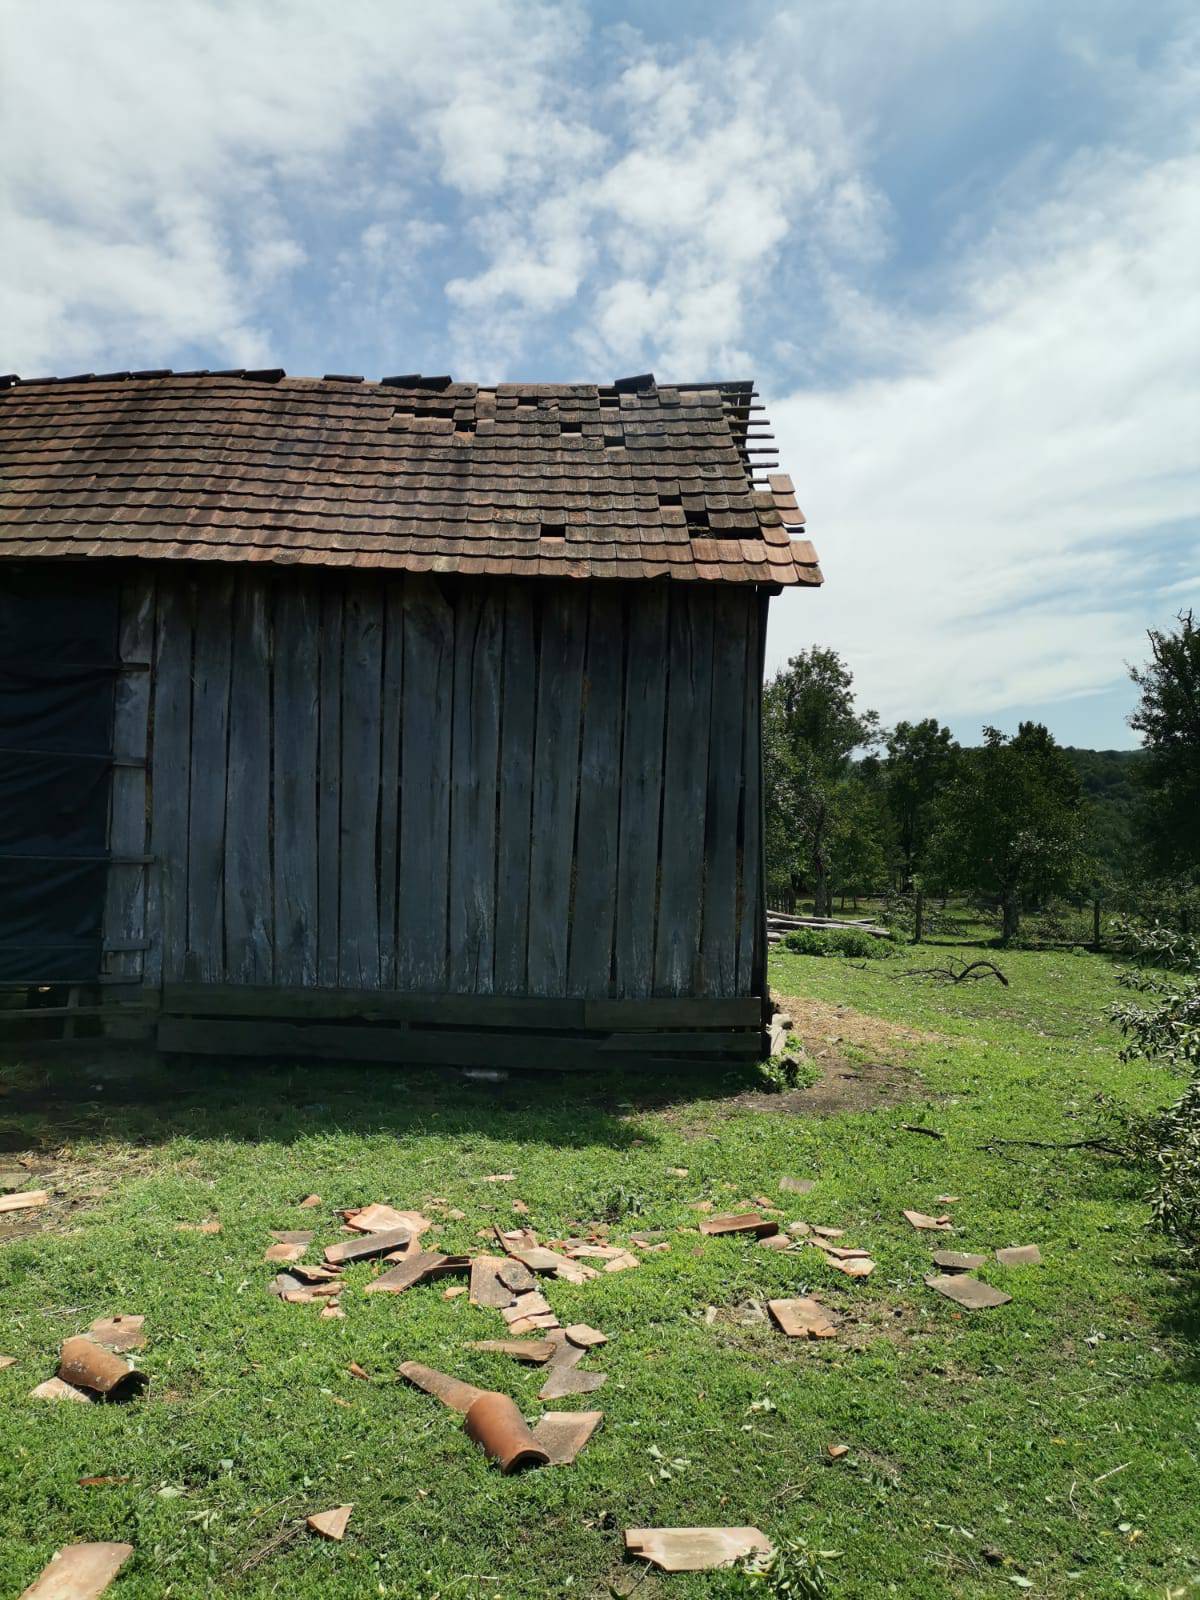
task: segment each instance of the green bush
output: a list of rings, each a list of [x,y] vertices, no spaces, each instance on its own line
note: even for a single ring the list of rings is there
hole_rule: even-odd
[[[892,952],[891,941],[852,928],[836,929],[799,928],[787,933],[782,940],[784,948],[793,953],[818,957],[837,956],[865,959],[887,958]]]

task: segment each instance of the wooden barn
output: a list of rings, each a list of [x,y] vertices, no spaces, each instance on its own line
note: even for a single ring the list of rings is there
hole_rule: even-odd
[[[768,603],[781,586],[821,582],[789,479],[768,473],[771,450],[752,384],[477,385],[427,377],[290,379],[278,371],[121,373],[0,385],[0,1028],[154,1041],[165,1051],[522,1066],[579,1064],[624,1053],[665,1060],[762,1053],[767,1004],[759,700]]]

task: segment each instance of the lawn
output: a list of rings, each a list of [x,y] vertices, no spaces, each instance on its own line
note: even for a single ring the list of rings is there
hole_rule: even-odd
[[[180,1070],[144,1089],[116,1082],[35,1105],[19,1065],[0,1104],[1,1168],[32,1158],[31,1185],[55,1191],[44,1214],[11,1217],[0,1253],[0,1350],[19,1359],[0,1375],[0,1592],[16,1595],[64,1542],[127,1539],[137,1552],[111,1590],[114,1600],[170,1596],[695,1596],[727,1593],[726,1578],[648,1574],[621,1554],[625,1526],[748,1523],[819,1553],[829,1596],[1182,1596],[1200,1592],[1200,1421],[1194,1289],[1145,1227],[1144,1179],[1101,1152],[1026,1144],[1087,1139],[1100,1095],[1142,1110],[1164,1102],[1173,1085],[1143,1065],[1122,1065],[1103,1010],[1114,996],[1114,967],[1101,956],[1026,951],[1001,958],[1011,987],[897,977],[909,956],[869,964],[777,955],[773,987],[792,998],[821,1082],[773,1097],[744,1075],[656,1083],[533,1074],[495,1085],[368,1070]],[[479,1251],[481,1226],[524,1222],[549,1239],[598,1220],[622,1243],[631,1230],[664,1230],[670,1249],[646,1254],[639,1269],[546,1289],[562,1321],[588,1321],[611,1340],[585,1364],[610,1375],[598,1394],[551,1408],[603,1408],[606,1423],[574,1465],[503,1478],[463,1436],[460,1417],[395,1377],[408,1358],[511,1393],[533,1417],[539,1372],[463,1345],[505,1333],[500,1317],[428,1283],[399,1296],[361,1295],[375,1267],[351,1267],[343,1322],[267,1297],[266,1230],[316,1226],[318,1246],[341,1238],[334,1210],[375,1200],[442,1210],[441,1247]],[[50,1405],[25,1398],[53,1370],[59,1341],[113,1311],[146,1314],[148,1394],[123,1406]],[[698,1201],[723,1212],[756,1196],[772,1196],[791,1218],[838,1226],[878,1262],[868,1281],[841,1277],[807,1246],[786,1254],[698,1234]],[[922,1283],[937,1245],[981,1250],[1038,1243],[1043,1265],[984,1271],[1013,1301],[990,1312],[961,1312]],[[789,1342],[755,1310],[768,1297],[814,1294],[844,1318],[837,1340]],[[351,1501],[355,1509],[342,1546],[297,1531],[305,1514]],[[901,1209],[937,1212],[941,1193],[955,1194],[953,1239],[914,1231]],[[817,1180],[805,1197],[778,1193],[782,1174]],[[219,1235],[177,1230],[218,1217]]]

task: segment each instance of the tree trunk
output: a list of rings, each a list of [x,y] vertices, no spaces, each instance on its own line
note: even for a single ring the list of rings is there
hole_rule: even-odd
[[[1004,896],[1002,904],[1003,919],[1002,930],[1002,944],[1007,947],[1016,936],[1019,930],[1020,912],[1018,897],[1015,893],[1009,893]]]

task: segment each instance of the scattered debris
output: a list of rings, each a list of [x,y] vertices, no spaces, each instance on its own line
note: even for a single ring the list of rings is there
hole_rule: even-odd
[[[985,1264],[986,1257],[982,1255],[946,1250],[941,1250],[933,1252],[932,1261],[946,1272],[967,1272],[976,1270]]]
[[[779,1188],[781,1192],[802,1195],[808,1194],[815,1186],[815,1180],[807,1179],[798,1179],[788,1176],[784,1176],[779,1179]]]
[[[683,1179],[689,1175],[689,1169],[681,1167],[668,1167],[666,1170],[666,1175]]]
[[[629,1529],[625,1531],[625,1545],[627,1553],[669,1572],[703,1571],[726,1566],[756,1553],[773,1554],[773,1546],[761,1531],[754,1527],[710,1528]]]
[[[818,1237],[809,1239],[809,1245],[820,1250],[827,1256],[840,1260],[869,1259],[869,1251],[860,1247],[848,1247],[836,1245],[823,1238]]]
[[[822,1239],[837,1239],[843,1237],[845,1230],[826,1226],[813,1225],[811,1228],[812,1233]]]
[[[536,1287],[537,1280],[534,1274],[524,1262],[517,1258],[509,1257],[497,1271],[499,1282],[515,1294],[519,1295],[533,1291]]]
[[[72,1401],[90,1403],[94,1397],[57,1377],[53,1377],[40,1384],[30,1391],[29,1397],[53,1401]]]
[[[832,1460],[837,1460],[842,1458],[849,1453],[850,1446],[840,1443],[829,1443],[826,1448],[827,1456]]]
[[[606,1261],[603,1270],[607,1273],[611,1273],[639,1267],[641,1263],[638,1258],[628,1251],[622,1250]]]
[[[307,1248],[306,1244],[280,1242],[272,1245],[265,1251],[263,1260],[267,1262],[278,1262],[293,1263],[299,1261],[306,1252]]]
[[[508,1474],[526,1467],[550,1464],[550,1454],[529,1429],[516,1404],[510,1397],[496,1392],[485,1392],[477,1398],[466,1412],[464,1425],[468,1435],[496,1461],[503,1473]]]
[[[585,1349],[601,1345],[607,1342],[607,1336],[595,1329],[581,1323],[576,1323],[568,1326],[563,1330],[567,1339],[573,1344]]]
[[[321,1197],[315,1193],[309,1195],[305,1199],[298,1203],[300,1209],[313,1209],[321,1204]]]
[[[466,1285],[452,1285],[443,1291],[443,1299],[450,1300],[458,1297],[469,1292]]]
[[[432,1221],[415,1211],[399,1211],[386,1204],[373,1204],[362,1208],[343,1211],[342,1216],[347,1226],[358,1232],[372,1234],[404,1228],[414,1237],[418,1237],[433,1226]]]
[[[341,1308],[338,1300],[332,1299],[326,1302],[319,1314],[320,1319],[345,1319],[345,1313]]]
[[[143,1330],[145,1315],[119,1315],[98,1319],[91,1324],[88,1331],[91,1337],[101,1344],[116,1352],[145,1347],[146,1339]]]
[[[206,1235],[216,1235],[222,1231],[222,1224],[217,1219],[210,1219],[200,1223],[193,1223],[185,1222],[176,1224],[176,1231],[186,1231],[195,1232]]]
[[[551,1412],[544,1414],[532,1431],[535,1440],[546,1451],[550,1465],[566,1465],[572,1463],[603,1421],[603,1413],[599,1411],[573,1413]]]
[[[956,984],[968,979],[979,980],[991,975],[997,978],[1004,987],[1009,987],[1009,980],[993,962],[983,959],[968,963],[959,962],[956,968],[951,957],[952,964],[946,967],[932,967],[904,969],[889,975],[895,979],[913,976],[929,976],[939,980]]]
[[[400,1263],[367,1285],[364,1293],[387,1292],[402,1292],[424,1280],[470,1269],[470,1258],[464,1255],[446,1255],[436,1252],[426,1252],[419,1249],[402,1259]]]
[[[1038,1245],[1034,1244],[1025,1246],[998,1249],[995,1253],[996,1259],[1000,1264],[1007,1266],[1013,1266],[1041,1264],[1042,1258]]]
[[[828,1310],[816,1300],[811,1298],[768,1300],[768,1309],[773,1319],[782,1331],[790,1338],[822,1339],[836,1337],[838,1319],[835,1313]]]
[[[701,1234],[718,1236],[731,1234],[752,1233],[760,1237],[778,1232],[778,1224],[756,1212],[731,1215],[724,1215],[706,1218],[699,1223]]]
[[[530,1215],[530,1208],[526,1203],[519,1199],[512,1202],[512,1209],[514,1213],[521,1215]]]
[[[324,1256],[327,1263],[340,1265],[381,1255],[397,1249],[407,1250],[414,1240],[414,1234],[411,1227],[407,1223],[389,1229],[368,1234],[325,1247]]]
[[[0,1194],[0,1213],[2,1213],[43,1206],[49,1202],[49,1192],[42,1190],[16,1193]]]
[[[313,1263],[291,1263],[291,1276],[307,1284],[313,1285],[329,1283],[338,1284],[342,1282],[341,1268]]]
[[[484,1176],[480,1181],[488,1183],[497,1183],[514,1181],[516,1177],[516,1173],[502,1173]]]
[[[404,1362],[399,1368],[399,1372],[409,1383],[438,1399],[449,1408],[465,1414],[477,1400],[487,1392],[416,1362]]]
[[[758,1239],[758,1247],[778,1251],[785,1251],[792,1248],[794,1242],[787,1234],[775,1233]]]
[[[309,1528],[323,1537],[336,1542],[342,1541],[353,1508],[352,1504],[338,1507],[325,1512],[309,1515],[306,1519],[306,1523]]]
[[[547,1339],[492,1339],[469,1342],[468,1348],[506,1355],[529,1364],[542,1364],[550,1360],[559,1346]]]
[[[269,1230],[270,1237],[277,1242],[290,1245],[310,1246],[314,1237],[314,1232],[310,1230]]]
[[[988,1309],[1010,1303],[1012,1296],[994,1288],[986,1283],[967,1274],[935,1275],[924,1278],[925,1285],[968,1309]]]
[[[943,1141],[947,1136],[939,1130],[920,1124],[902,1124],[901,1131],[924,1135]]]
[[[133,1546],[125,1543],[106,1542],[102,1543],[82,1543],[65,1547],[57,1552],[37,1579],[23,1591],[20,1600],[92,1600],[104,1593],[133,1552]]]
[[[0,1355],[0,1370],[3,1370],[17,1363],[17,1357],[6,1355]]]
[[[932,1217],[916,1211],[905,1209],[902,1213],[912,1226],[919,1230],[953,1231],[953,1226],[948,1216]]]
[[[849,1276],[856,1277],[867,1277],[875,1270],[876,1263],[870,1257],[863,1255],[856,1255],[846,1258],[823,1250],[824,1259],[827,1265]]]
[[[935,1196],[935,1203],[943,1205],[954,1204],[959,1203],[960,1197],[953,1195],[948,1195],[944,1194]]]
[[[77,1480],[77,1485],[84,1488],[116,1486],[131,1482],[132,1478],[128,1475],[99,1475],[84,1477]]]
[[[358,1362],[350,1362],[347,1368],[348,1373],[358,1379],[365,1381],[370,1381],[370,1375]]]
[[[149,1381],[145,1374],[120,1359],[114,1352],[87,1336],[77,1336],[63,1341],[57,1377],[76,1388],[91,1391],[113,1401],[124,1400],[145,1388]]]
[[[481,1255],[473,1258],[471,1262],[469,1295],[470,1305],[500,1310],[512,1302],[512,1292],[501,1283],[498,1275],[500,1268],[506,1265],[506,1258]]]
[[[787,1233],[795,1237],[807,1237],[812,1231],[810,1225],[803,1221],[797,1221],[788,1224]]]

